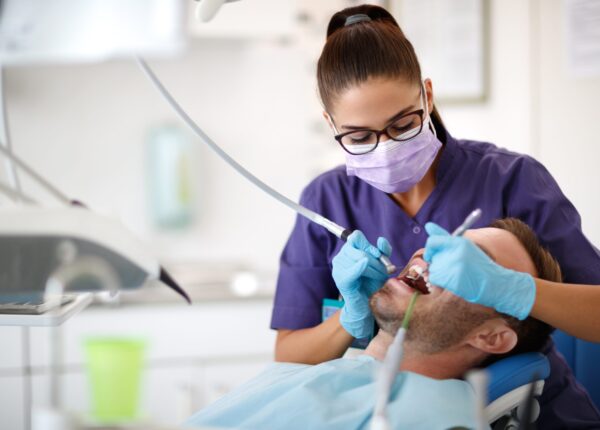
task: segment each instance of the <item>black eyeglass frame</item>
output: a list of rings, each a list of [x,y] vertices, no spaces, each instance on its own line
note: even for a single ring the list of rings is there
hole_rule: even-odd
[[[375,150],[379,144],[381,135],[385,134],[391,139],[395,141],[406,141],[411,139],[421,133],[423,128],[424,120],[424,109],[418,109],[407,113],[394,120],[392,124],[390,124],[381,130],[365,129],[359,129],[353,130],[335,135],[334,139],[339,143],[343,150],[352,155],[362,155],[367,154]],[[373,148],[366,152],[358,154],[353,153],[348,150],[342,142],[342,138],[353,133],[357,133],[358,132],[371,132],[376,134],[377,141]],[[388,133],[388,129],[395,123],[401,119],[410,116],[418,113],[421,118],[420,127],[418,132],[413,136],[407,139],[395,139]]]

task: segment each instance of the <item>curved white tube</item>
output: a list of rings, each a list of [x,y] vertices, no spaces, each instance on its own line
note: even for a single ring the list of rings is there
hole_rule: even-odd
[[[293,201],[277,191],[262,181],[241,165],[213,141],[193,120],[178,103],[163,85],[146,63],[140,58],[136,56],[136,61],[144,73],[150,80],[166,101],[175,111],[182,120],[191,128],[204,144],[205,144],[234,169],[248,180],[265,192],[282,203],[308,219],[322,226],[336,236],[341,237],[345,229],[337,224],[315,212],[304,207]]]
[[[256,186],[277,200],[311,221],[323,227],[337,237],[346,240],[351,231],[339,225],[317,213],[302,206],[283,195],[259,179],[241,165],[221,148],[197,125],[162,84],[147,64],[140,58],[136,56],[136,61],[144,73],[150,80],[170,106],[172,107],[179,116],[196,134],[200,138],[202,142],[208,146],[227,163],[239,173]],[[396,271],[396,267],[385,254],[381,254],[379,260],[384,266],[388,274],[392,274]]]
[[[371,423],[371,430],[378,430],[390,428],[387,418],[386,413],[387,404],[391,393],[391,388],[399,369],[403,354],[403,343],[406,333],[406,328],[401,327],[396,334],[392,343],[388,349],[384,360],[381,366],[377,379],[377,383],[376,402]]]

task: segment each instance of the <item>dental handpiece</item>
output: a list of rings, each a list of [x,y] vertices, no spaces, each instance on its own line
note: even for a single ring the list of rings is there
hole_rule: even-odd
[[[390,260],[387,256],[382,253],[378,259],[384,266],[386,270],[386,272],[390,275],[396,272],[397,268]],[[352,230],[346,229],[340,234],[342,235],[338,236],[341,240],[347,241],[348,237],[352,234]]]
[[[470,213],[465,219],[461,225],[453,231],[452,236],[455,237],[461,236],[481,217],[482,213],[481,209],[477,208]]]
[[[388,274],[392,274],[396,272],[397,268],[391,261],[387,256],[382,254],[379,259],[379,260],[385,267]]]
[[[183,121],[189,126],[205,145],[206,145],[235,170],[260,189],[275,199],[311,221],[323,227],[340,239],[346,241],[352,231],[341,226],[321,215],[295,202],[266,184],[241,165],[212,140],[197,124],[178,103],[154,73],[150,67],[140,58],[136,56],[136,61],[143,72],[166,101]],[[378,259],[384,266],[388,274],[393,274],[396,270],[396,266],[390,261],[388,257],[382,254]]]

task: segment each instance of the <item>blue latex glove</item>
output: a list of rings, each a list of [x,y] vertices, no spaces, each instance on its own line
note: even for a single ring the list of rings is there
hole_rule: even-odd
[[[332,273],[333,278],[344,300],[344,304],[340,316],[340,321],[345,330],[354,337],[359,339],[368,337],[373,333],[374,320],[369,307],[369,297],[381,287],[389,277],[384,266],[378,259],[383,254],[390,256],[392,248],[388,241],[380,236],[377,243],[377,247],[371,245],[362,232],[357,230],[348,237],[347,241],[332,261],[333,268]]]
[[[434,223],[427,223],[425,227],[429,237],[426,243],[424,258],[429,264],[429,283],[444,288],[470,302],[494,308],[499,312],[510,315],[522,320],[528,316],[534,303],[536,290],[534,278],[529,274],[518,272],[505,268],[497,264],[475,244],[466,238],[462,237],[453,237],[445,230]]]

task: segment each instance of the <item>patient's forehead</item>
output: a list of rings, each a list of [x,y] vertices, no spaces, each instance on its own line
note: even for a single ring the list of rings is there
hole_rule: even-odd
[[[529,255],[516,236],[505,230],[497,228],[488,227],[478,229],[468,230],[465,234],[465,236],[489,252],[494,260],[499,264],[507,268],[521,272],[525,272],[534,276],[538,276],[535,267]]]

